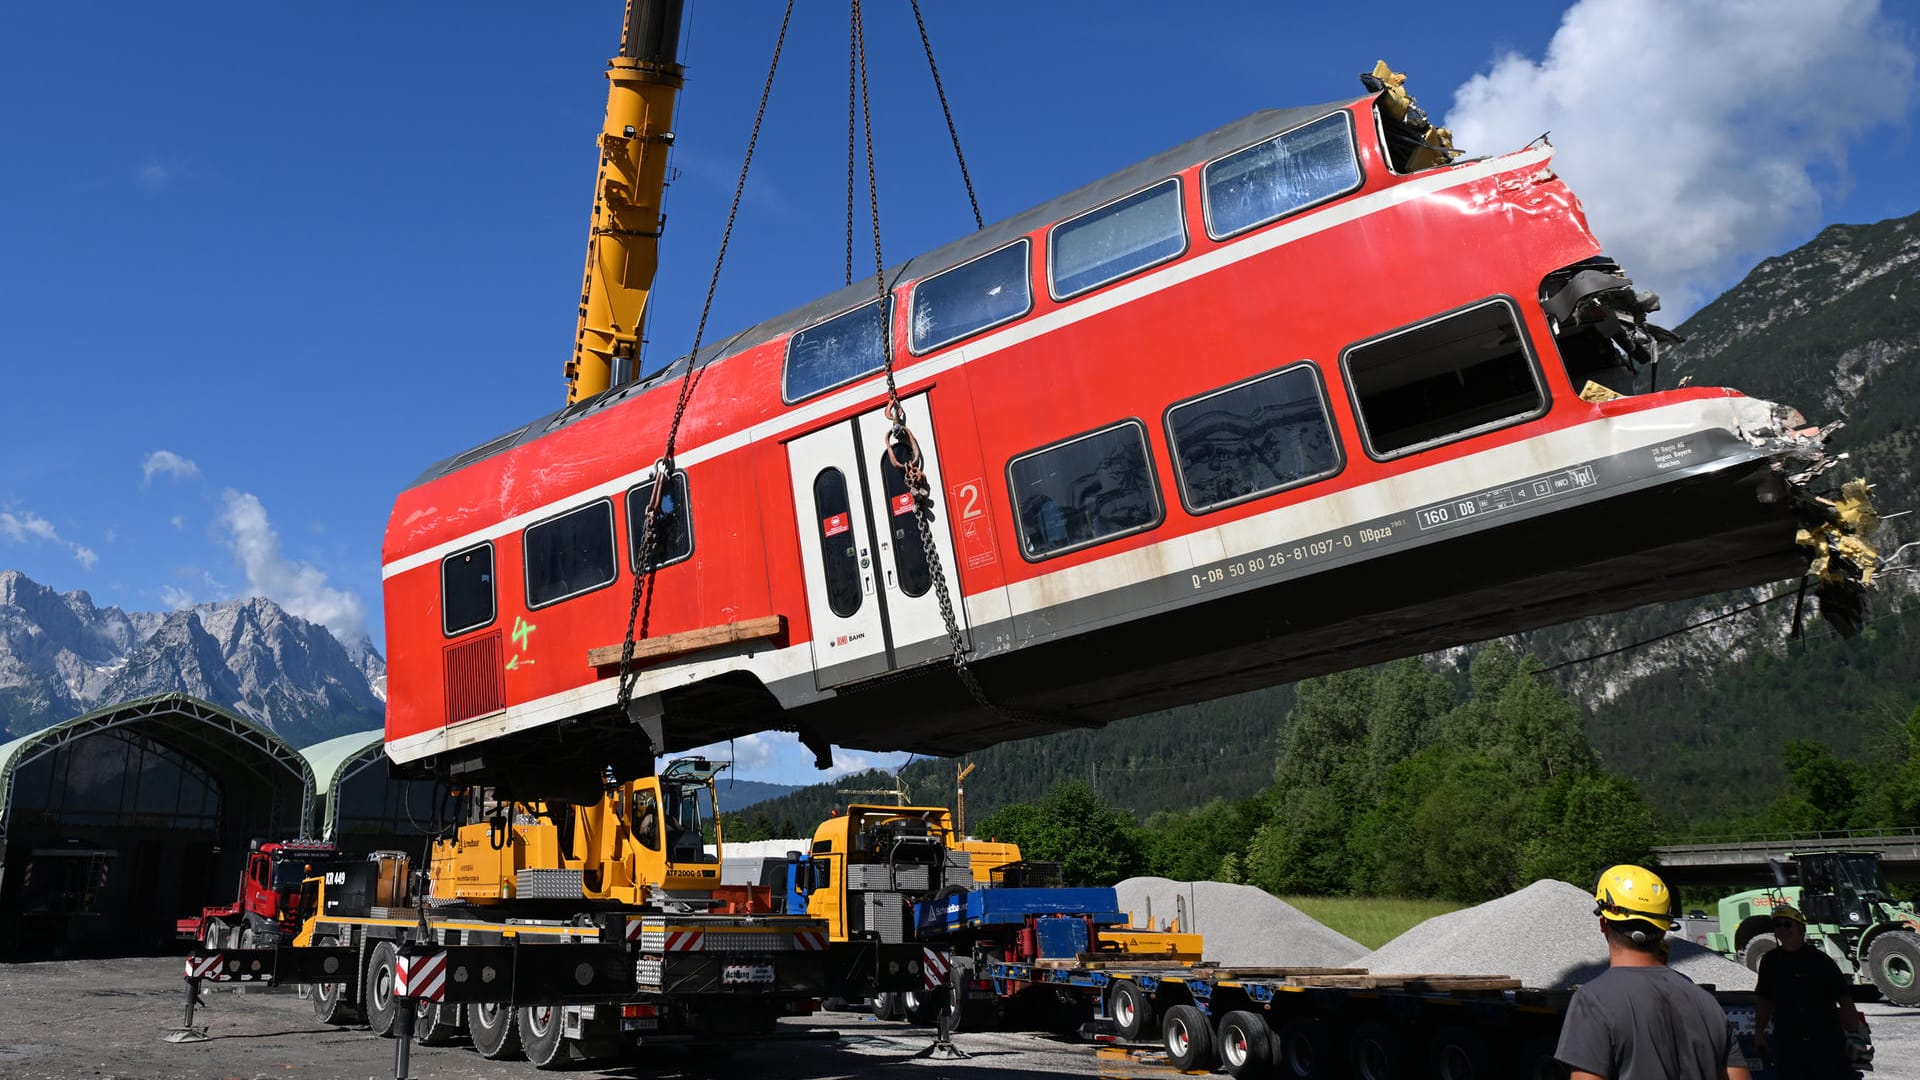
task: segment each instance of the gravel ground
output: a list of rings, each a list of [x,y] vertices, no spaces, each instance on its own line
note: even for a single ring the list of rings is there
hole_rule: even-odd
[[[1122,911],[1130,911],[1136,923],[1144,924],[1150,905],[1153,921],[1163,926],[1176,915],[1176,897],[1184,898],[1189,918],[1185,929],[1203,934],[1205,956],[1226,966],[1348,966],[1367,953],[1366,948],[1262,890],[1250,886],[1213,882],[1178,882],[1158,877],[1135,877],[1116,885]]]
[[[141,958],[0,966],[0,1076],[12,1080],[257,1080],[263,1078],[334,1080],[393,1077],[395,1043],[358,1028],[334,1028],[315,1021],[309,1002],[288,991],[206,989],[211,1008],[195,1015],[210,1028],[208,1042],[172,1046],[158,1039],[182,1019],[183,989],[178,958]],[[662,1048],[643,1063],[611,1067],[574,1066],[558,1076],[661,1080],[677,1078],[754,1076],[757,1080],[833,1080],[849,1078],[966,1076],[969,1080],[1013,1080],[1057,1076],[1088,1076],[1097,1072],[1093,1048],[1085,1043],[1019,1033],[961,1033],[955,1043],[973,1056],[964,1062],[915,1059],[912,1055],[930,1044],[929,1032],[846,1012],[782,1024],[793,1041],[741,1045],[723,1057]],[[409,1074],[417,1080],[528,1080],[547,1075],[523,1061],[487,1061],[464,1045],[442,1048],[413,1047]],[[1145,1075],[1152,1070],[1112,1069],[1103,1062],[1101,1075]]]
[[[1503,974],[1518,978],[1527,986],[1549,988],[1572,986],[1587,981],[1607,967],[1607,950],[1594,915],[1592,892],[1561,881],[1543,880],[1499,899],[1423,921],[1359,962],[1379,973]],[[1670,964],[1697,983],[1732,990],[1752,989],[1755,977],[1745,967],[1689,942],[1673,939]]]

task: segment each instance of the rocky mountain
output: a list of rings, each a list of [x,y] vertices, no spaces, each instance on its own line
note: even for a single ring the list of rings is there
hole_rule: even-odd
[[[337,735],[379,726],[384,714],[385,661],[365,642],[344,646],[326,628],[287,613],[272,601],[258,597],[201,605],[168,613],[127,613],[117,607],[97,608],[86,591],[58,593],[16,571],[0,571],[0,730],[8,739],[108,704],[166,692],[182,692],[249,716],[301,747]]]

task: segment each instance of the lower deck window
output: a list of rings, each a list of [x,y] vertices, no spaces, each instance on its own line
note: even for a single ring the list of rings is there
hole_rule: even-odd
[[[1162,516],[1143,425],[1129,421],[1018,457],[1009,464],[1009,482],[1024,553],[1030,559],[1043,558],[1155,526]]]
[[[617,576],[612,502],[605,499],[532,526],[525,531],[526,583],[528,607],[533,608],[563,600],[611,583]]]
[[[690,556],[692,545],[690,510],[688,503],[686,473],[675,472],[663,496],[655,519],[656,547],[651,568],[655,569],[682,561]],[[630,564],[636,573],[643,571],[641,546],[648,511],[652,501],[655,481],[650,480],[630,490],[627,495],[627,505]]]
[[[1391,456],[1517,421],[1543,412],[1546,401],[1516,313],[1508,302],[1495,300],[1351,348],[1342,360],[1368,446],[1375,456]]]
[[[1335,472],[1339,463],[1336,442],[1318,379],[1311,364],[1300,364],[1172,406],[1167,412],[1167,427],[1184,504],[1195,514],[1294,486]]]

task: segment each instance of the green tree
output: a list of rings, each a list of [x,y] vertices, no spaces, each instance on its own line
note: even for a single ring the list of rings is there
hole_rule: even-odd
[[[1524,881],[1552,878],[1586,887],[1607,867],[1622,863],[1643,864],[1649,859],[1656,829],[1653,812],[1632,782],[1596,769],[1562,775],[1536,793],[1532,810],[1532,833],[1521,853],[1519,878]]]
[[[1145,868],[1141,829],[1126,812],[1113,808],[1084,782],[1075,780],[1059,784],[1049,791],[1037,807],[1008,806],[982,820],[979,832],[1018,844],[1026,860],[1061,862],[1064,882],[1075,885],[1110,885]]]

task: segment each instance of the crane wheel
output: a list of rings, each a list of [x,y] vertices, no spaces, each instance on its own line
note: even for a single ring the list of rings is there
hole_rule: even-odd
[[[1280,1074],[1293,1080],[1317,1080],[1344,1075],[1343,1051],[1336,1031],[1327,1019],[1319,1017],[1297,1017],[1282,1024],[1278,1032],[1278,1044],[1274,1056]]]
[[[1431,1043],[1431,1053],[1426,1056],[1434,1063],[1436,1080],[1491,1080],[1508,1075],[1499,1045],[1483,1031],[1468,1027],[1443,1027],[1436,1032]]]
[[[358,1022],[363,1018],[355,995],[347,982],[315,984],[311,997],[315,1015],[320,1022],[332,1025],[350,1025]],[[315,940],[316,947],[337,947],[337,939],[330,937],[322,937]]]
[[[529,1061],[539,1068],[551,1068],[566,1061],[566,1041],[563,1035],[562,1006],[550,1005],[528,1005],[519,1008],[517,1018],[523,1052]]]
[[[1349,1043],[1349,1055],[1352,1075],[1358,1080],[1402,1080],[1414,1075],[1416,1051],[1407,1038],[1401,1026],[1379,1021],[1370,1021],[1356,1025]]]
[[[369,956],[362,995],[367,1023],[375,1036],[391,1037],[397,1012],[394,989],[397,948],[393,942],[383,941],[375,945]]]
[[[416,1041],[422,1046],[446,1046],[454,1042],[464,1029],[461,1005],[442,1002],[423,1002],[417,1002]]]
[[[521,1056],[522,1047],[517,1024],[516,1009],[498,1002],[471,1005],[468,1010],[469,1029],[476,1049],[482,1057],[491,1060],[509,1059]]]
[[[901,1018],[904,1012],[900,994],[895,992],[877,992],[871,999],[871,1012],[876,1019],[884,1021],[893,1021]]]

